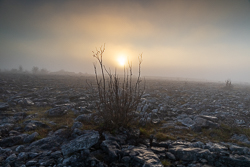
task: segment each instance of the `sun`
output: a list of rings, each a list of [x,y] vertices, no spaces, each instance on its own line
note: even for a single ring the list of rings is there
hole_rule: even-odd
[[[127,58],[126,57],[125,55],[120,55],[117,59],[118,63],[120,66],[124,66],[126,63]]]

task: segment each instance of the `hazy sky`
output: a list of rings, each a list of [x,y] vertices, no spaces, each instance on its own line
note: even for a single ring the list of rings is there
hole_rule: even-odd
[[[92,51],[106,43],[106,49],[104,57],[105,64],[112,68],[121,68],[116,60],[123,55],[131,59],[136,69],[136,57],[143,52],[142,76],[162,76],[171,77],[194,78],[223,81],[229,78],[233,81],[250,82],[250,0],[244,0],[130,0],[91,0],[87,1],[45,0],[36,1],[32,0],[0,0],[0,70],[17,68],[21,65],[28,70],[35,66],[53,71],[64,69],[68,71],[93,73],[93,64],[95,60],[92,56]]]

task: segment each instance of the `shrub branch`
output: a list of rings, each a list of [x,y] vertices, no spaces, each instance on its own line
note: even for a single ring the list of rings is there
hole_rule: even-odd
[[[97,59],[100,67],[101,73],[101,77],[98,76],[97,68],[97,64],[94,64],[95,78],[97,86],[97,90],[99,99],[99,103],[97,104],[98,112],[98,116],[103,119],[105,125],[109,127],[119,127],[121,126],[126,127],[130,125],[135,119],[135,114],[137,107],[141,101],[141,98],[144,92],[145,88],[145,83],[143,88],[141,86],[142,82],[141,78],[141,74],[142,54],[138,55],[139,65],[138,77],[134,81],[132,70],[132,62],[128,62],[128,67],[124,66],[123,75],[123,79],[120,78],[116,71],[112,74],[111,70],[106,68],[103,63],[103,56],[105,49],[105,44],[104,47],[100,47],[100,49],[93,52],[93,57]]]

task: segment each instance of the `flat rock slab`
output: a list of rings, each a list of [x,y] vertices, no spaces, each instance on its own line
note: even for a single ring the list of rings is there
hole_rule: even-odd
[[[46,111],[45,114],[47,114],[49,116],[53,117],[65,115],[67,113],[67,109],[64,107],[55,107],[57,108],[52,108]]]
[[[115,141],[110,140],[106,140],[102,142],[101,147],[106,153],[108,153],[111,160],[111,161],[115,161],[118,157],[119,152],[121,152],[120,149],[120,148],[119,144]]]
[[[0,102],[0,110],[5,110],[9,108],[9,107],[8,103]]]
[[[78,137],[66,144],[62,145],[62,147],[61,147],[63,155],[67,155],[72,153],[83,149],[87,149],[94,145],[98,142],[99,138],[100,138],[99,133],[98,131],[90,130],[84,132],[86,133]]]
[[[250,165],[250,158],[246,157],[247,156],[235,155],[230,155],[229,157],[225,156],[222,156],[219,161],[223,164],[229,166],[234,166],[245,167],[249,167]]]
[[[142,148],[133,148],[130,153],[130,155],[132,158],[132,165],[136,166],[140,165],[138,166],[149,167],[163,167],[163,166],[160,160],[156,154],[155,154],[150,150]]]
[[[212,121],[218,121],[218,118],[213,116],[203,115],[199,115],[199,117]]]
[[[250,144],[250,141],[249,141],[247,136],[243,134],[237,135],[238,134],[234,134],[231,139],[240,141],[241,142],[246,144]]]
[[[23,142],[23,138],[24,140],[25,135],[20,135],[16,136],[13,136],[2,139],[0,139],[0,147],[10,147],[16,145],[22,144]]]
[[[203,158],[208,159],[212,158],[212,154],[209,150],[205,149],[195,148],[185,148],[180,146],[176,146],[178,147],[170,148],[168,151],[175,155],[176,158],[184,161],[197,161],[200,159],[198,158]]]

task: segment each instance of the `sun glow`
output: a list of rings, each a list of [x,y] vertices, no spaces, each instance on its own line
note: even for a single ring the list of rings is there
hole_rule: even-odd
[[[120,66],[124,66],[125,65],[127,60],[126,56],[122,55],[120,55],[117,59],[118,63]]]

